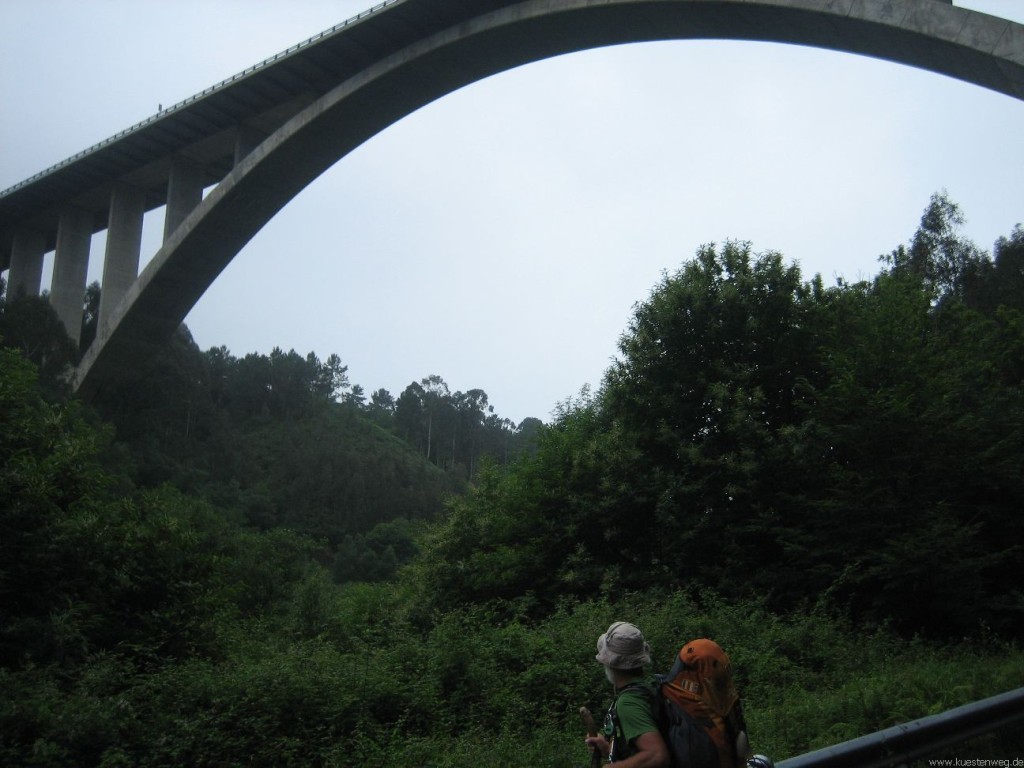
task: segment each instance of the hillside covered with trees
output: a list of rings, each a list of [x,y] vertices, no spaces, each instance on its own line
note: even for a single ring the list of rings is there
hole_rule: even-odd
[[[222,347],[201,352],[183,328],[167,348],[87,406],[70,397],[60,375],[77,353],[41,300],[13,299],[0,316],[0,708],[0,765],[251,765],[574,765],[586,762],[577,708],[601,709],[610,693],[593,656],[593,641],[613,619],[639,623],[663,665],[688,638],[714,636],[734,658],[755,748],[780,759],[1023,685],[1024,539],[1024,232],[1019,225],[988,254],[960,236],[961,212],[944,194],[934,196],[910,242],[885,256],[874,279],[834,286],[742,241],[707,246],[661,280],[635,312],[601,385],[561,404],[553,422],[512,425],[495,414],[482,390],[452,393],[439,376],[426,377],[396,396],[351,385],[340,357],[277,351],[238,358]],[[1024,742],[1014,729],[954,749],[972,758],[1021,754]]]

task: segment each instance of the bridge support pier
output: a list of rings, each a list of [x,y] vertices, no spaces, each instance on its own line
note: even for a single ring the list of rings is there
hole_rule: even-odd
[[[119,182],[112,191],[108,225],[98,326],[100,334],[108,323],[112,313],[138,276],[143,222],[145,210],[145,194],[143,190]]]
[[[43,260],[46,248],[46,238],[43,233],[29,229],[19,229],[13,236],[7,294],[7,301],[23,296],[39,296],[41,287]]]
[[[202,201],[203,183],[203,170],[200,165],[181,155],[172,158],[167,190],[167,203],[165,213],[163,239],[164,243],[194,208]]]
[[[58,225],[51,295],[51,303],[71,339],[78,345],[80,339],[84,297],[86,286],[92,231],[92,215],[86,211],[68,206],[60,214]]]

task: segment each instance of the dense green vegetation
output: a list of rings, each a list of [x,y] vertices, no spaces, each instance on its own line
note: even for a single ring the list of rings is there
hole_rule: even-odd
[[[584,765],[577,708],[604,706],[608,687],[593,657],[594,639],[615,618],[640,623],[664,665],[687,638],[711,635],[734,659],[756,749],[781,759],[1024,684],[1024,656],[1015,641],[1024,627],[1024,601],[1018,577],[1024,557],[1024,231],[1019,227],[988,256],[959,235],[960,212],[943,194],[934,197],[911,242],[888,255],[874,280],[825,288],[774,253],[755,254],[744,242],[704,247],[639,304],[601,387],[562,404],[553,423],[512,425],[495,415],[481,390],[451,394],[440,377],[428,377],[395,398],[379,389],[368,402],[338,359],[280,352],[236,358],[223,348],[200,352],[183,329],[168,347],[88,408],[70,398],[58,375],[75,353],[53,327],[45,302],[21,299],[3,308],[0,375],[0,764],[45,766],[250,765]],[[942,755],[1005,757],[1022,754],[1022,736],[1007,730]]]
[[[797,267],[784,265],[780,254],[753,255],[747,243],[705,248],[676,274],[667,275],[636,313],[600,392],[572,404],[545,437],[538,452],[508,472],[487,474],[471,494],[457,502],[436,533],[430,580],[443,586],[434,596],[443,607],[496,595],[547,607],[566,597],[700,583],[732,598],[766,596],[774,609],[791,610],[820,604],[872,625],[891,623],[905,633],[960,637],[984,628],[1007,635],[1021,632],[1024,604],[1019,586],[1024,541],[1024,421],[1021,357],[1023,294],[1005,291],[1012,279],[1021,286],[1024,232],[999,243],[995,262],[942,230],[955,222],[957,210],[942,196],[931,203],[909,253],[899,248],[874,281],[825,289],[819,278],[803,284]],[[945,261],[958,262],[955,282],[930,277]],[[997,289],[1008,299],[989,301]]]
[[[496,414],[483,389],[452,393],[440,376],[433,375],[410,384],[397,399],[381,388],[367,402],[360,385],[350,385],[346,367],[334,353],[322,362],[312,351],[305,356],[275,348],[269,355],[250,353],[238,359],[222,346],[201,352],[183,326],[168,344],[156,349],[139,367],[124,372],[120,380],[104,388],[92,404],[98,416],[114,428],[118,443],[107,460],[117,465],[121,484],[150,489],[166,483],[240,517],[242,521],[264,531],[281,526],[321,541],[320,560],[335,558],[340,547],[347,558],[359,546],[360,574],[391,575],[398,563],[414,555],[410,522],[435,518],[448,494],[460,492],[485,462],[505,466],[530,447],[542,422],[531,417],[516,425]],[[0,320],[0,336],[39,366],[41,388],[50,399],[64,399],[70,394],[61,373],[78,355],[45,298],[21,298],[11,303]],[[86,294],[82,339],[93,338],[100,293],[96,284]],[[372,536],[374,527],[394,521],[398,524]],[[379,546],[383,535],[400,540]],[[334,571],[340,576],[353,570],[343,566]]]

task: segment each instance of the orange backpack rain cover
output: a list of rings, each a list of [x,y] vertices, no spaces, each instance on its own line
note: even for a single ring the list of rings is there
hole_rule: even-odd
[[[744,763],[747,755],[737,754],[737,738],[740,732],[745,731],[739,704],[739,695],[733,681],[731,662],[728,656],[718,644],[708,639],[697,639],[683,646],[671,673],[662,688],[663,694],[677,703],[693,718],[703,725],[714,743],[719,754],[719,768],[733,768]]]

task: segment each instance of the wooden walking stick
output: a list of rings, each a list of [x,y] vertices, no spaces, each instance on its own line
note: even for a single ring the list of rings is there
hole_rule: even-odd
[[[587,732],[587,736],[594,737],[598,735],[597,727],[593,717],[587,707],[581,707],[579,712]],[[602,756],[596,746],[591,746],[591,751],[590,768],[600,768],[602,761]]]

